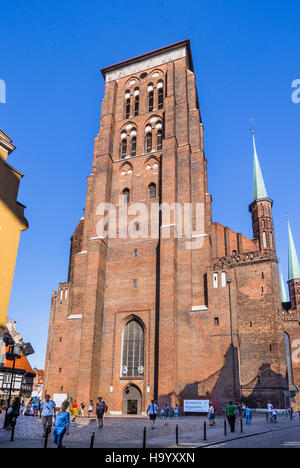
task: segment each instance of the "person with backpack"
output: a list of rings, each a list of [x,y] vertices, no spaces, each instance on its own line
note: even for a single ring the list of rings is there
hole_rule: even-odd
[[[154,427],[157,416],[158,409],[158,405],[156,404],[154,400],[151,400],[151,402],[147,409],[147,416],[149,413],[150,420],[152,424],[152,425],[151,429],[154,430]]]
[[[99,397],[96,406],[96,412],[97,418],[99,422],[99,429],[103,427],[103,423],[104,413],[107,412],[108,408],[106,404],[103,400],[102,397]]]
[[[179,419],[179,409],[177,403],[174,408],[174,419]]]

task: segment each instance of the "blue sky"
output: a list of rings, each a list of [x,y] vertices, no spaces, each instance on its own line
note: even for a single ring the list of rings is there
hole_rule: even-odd
[[[9,315],[17,321],[17,328],[34,346],[36,353],[31,359],[31,364],[43,367],[48,324],[51,290],[67,278],[70,238],[82,213],[85,201],[86,180],[91,168],[94,135],[98,133],[101,103],[105,89],[100,68],[187,38],[191,40],[201,111],[205,129],[205,144],[209,175],[209,189],[213,196],[213,219],[249,236],[253,236],[248,206],[252,199],[252,173],[253,159],[249,119],[255,119],[257,148],[269,195],[274,201],[274,215],[278,253],[285,278],[287,278],[287,229],[285,217],[289,212],[296,245],[300,253],[299,187],[300,151],[299,139],[300,105],[291,103],[292,81],[300,77],[299,1],[257,0],[206,0],[141,2],[65,0],[13,2],[0,0],[2,14],[0,20],[0,76],[7,84],[7,104],[0,104],[0,127],[12,138],[18,148],[8,161],[25,174],[19,193],[19,200],[27,206],[26,213],[31,229],[22,235],[12,292]]]

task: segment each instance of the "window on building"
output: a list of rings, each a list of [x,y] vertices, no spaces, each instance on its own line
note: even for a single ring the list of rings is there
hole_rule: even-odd
[[[154,107],[154,91],[152,86],[149,86],[148,91],[148,111],[151,112],[153,111]]]
[[[134,116],[138,116],[139,114],[139,94],[137,94],[135,95],[134,104]]]
[[[225,288],[227,283],[226,280],[226,272],[222,272],[221,277],[221,283],[223,288]]]
[[[121,145],[121,152],[120,150],[121,159],[122,159],[126,158],[127,152],[127,140],[125,137],[123,140],[122,138]]]
[[[265,230],[263,233],[263,248],[267,248],[267,236]]]
[[[137,222],[134,223],[135,231],[139,231],[140,227],[140,224]]]
[[[134,279],[133,282],[133,288],[136,289],[137,287],[138,282],[137,279]]]
[[[155,199],[156,197],[156,185],[153,183],[152,182],[149,186],[149,199]]]
[[[62,371],[62,368],[59,368],[59,373],[63,372]]]
[[[271,232],[269,233],[270,245],[271,250],[273,247],[273,233]]]
[[[127,369],[126,377],[139,377],[143,376],[143,373],[139,372],[144,366],[144,332],[143,328],[140,323],[136,320],[131,320],[124,328],[123,332],[122,349],[122,367]]]
[[[214,324],[215,326],[219,326],[219,319],[220,318],[216,317],[214,319]]]
[[[152,150],[152,132],[151,134],[150,132],[146,134],[145,141],[145,153],[150,153]]]
[[[213,286],[214,288],[218,288],[218,273],[214,273],[213,276]]]
[[[137,143],[136,136],[133,136],[131,139],[131,156],[136,156],[136,145]]]
[[[126,99],[125,104],[125,117],[126,119],[130,117],[130,97]]]
[[[157,151],[163,150],[162,149],[162,131],[160,128],[157,132],[156,139],[156,147]]]
[[[133,253],[134,257],[138,257],[138,249],[134,249],[134,255]]]
[[[163,84],[164,83],[160,82],[158,84],[158,109],[163,109],[163,103],[164,105],[163,98]]]
[[[123,204],[129,204],[130,202],[130,190],[127,188],[123,190],[122,195],[122,200]]]

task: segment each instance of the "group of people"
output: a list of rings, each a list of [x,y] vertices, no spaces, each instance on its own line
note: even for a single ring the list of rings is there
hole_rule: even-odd
[[[171,419],[169,418],[179,419],[180,410],[177,404],[172,408],[167,404],[166,404],[164,408],[161,408],[160,412],[162,420],[163,419]],[[157,403],[153,400],[151,400],[151,402],[148,407],[147,410],[147,416],[148,414],[152,425],[151,429],[154,429],[156,420],[157,418],[159,409]]]

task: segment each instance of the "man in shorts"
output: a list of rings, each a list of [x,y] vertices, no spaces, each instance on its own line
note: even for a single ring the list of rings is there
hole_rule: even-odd
[[[151,430],[152,429],[153,431],[155,423],[157,416],[158,411],[158,407],[154,400],[153,399],[147,409],[147,416],[149,413],[150,420],[152,424]]]
[[[101,428],[103,427],[103,423],[104,413],[107,412],[108,407],[107,406],[105,402],[103,401],[102,397],[99,397],[96,406],[96,413],[99,423],[99,428]]]
[[[56,405],[54,401],[50,399],[50,395],[46,395],[45,397],[45,401],[41,404],[40,409],[40,420],[42,417],[43,426],[43,430],[44,432],[43,437],[47,436],[46,435],[46,430],[48,425],[49,427],[49,433],[51,432],[53,417],[53,415],[55,419],[56,411]]]

